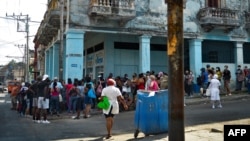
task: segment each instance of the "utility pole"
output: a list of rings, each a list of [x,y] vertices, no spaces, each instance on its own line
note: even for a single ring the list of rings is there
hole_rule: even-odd
[[[183,1],[185,0],[165,0],[165,4],[166,2],[168,6],[167,14],[168,24],[168,28],[167,45],[168,49],[169,77],[169,141],[185,141],[184,126],[184,77],[183,79],[184,71],[184,65],[183,61],[184,57],[184,53],[183,44],[184,44],[183,37],[183,6],[184,8]]]
[[[64,28],[64,0],[60,0],[60,13],[61,11],[60,20],[60,42],[59,57],[59,80],[63,80],[63,51],[64,45],[63,45],[64,43],[63,38],[64,30],[63,32]]]
[[[17,46],[19,48],[24,48],[24,52],[23,61],[25,64],[27,61],[27,57],[26,59],[27,54],[26,56],[26,51],[27,47],[26,49],[26,44],[16,44],[18,45],[14,45]],[[22,73],[23,71],[22,76],[23,74],[22,79],[23,77],[22,82],[25,77],[27,72],[24,70],[26,70],[26,66],[27,65],[23,66],[22,71]],[[19,70],[19,77],[20,75],[20,68]],[[10,57],[9,55],[8,57]],[[12,57],[14,57],[13,55]],[[7,57],[7,56],[6,55],[6,57]]]
[[[17,20],[18,24],[17,22],[17,32],[26,32],[26,45],[25,54],[26,60],[25,58],[26,62],[25,77],[25,82],[29,82],[29,19],[30,21],[28,13],[27,15],[22,15],[22,13],[19,15],[15,15],[13,12],[13,15],[7,15],[7,14],[6,12],[6,17],[11,17]],[[25,24],[25,29],[22,29],[22,28],[19,22],[21,22]]]

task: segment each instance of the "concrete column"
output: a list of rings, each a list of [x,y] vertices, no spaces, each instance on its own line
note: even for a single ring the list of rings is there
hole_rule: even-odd
[[[200,76],[200,70],[202,67],[202,40],[200,39],[193,39],[189,41],[189,49],[190,65],[190,70],[193,71],[193,72],[196,78],[199,74]],[[196,79],[195,80],[196,82]]]
[[[45,53],[45,70],[44,74],[40,74],[42,75],[50,73],[49,72],[50,67],[49,69],[50,66],[49,63],[50,58],[49,57],[49,50],[46,50]]]
[[[53,56],[52,54],[53,58],[52,65],[53,63],[52,67],[53,65],[52,71],[53,69],[52,73],[51,78],[52,79],[55,77],[59,77],[59,52],[60,44],[54,44],[53,47]]]
[[[48,74],[50,78],[54,78],[53,77],[52,75],[54,70],[53,63],[53,47],[50,47],[49,50],[49,69]]]
[[[245,42],[235,42],[235,50],[236,48],[235,55],[235,59],[236,67],[238,66],[236,65],[240,65],[243,66],[243,62],[244,64],[243,59],[243,43]]]
[[[66,40],[64,40],[63,51],[63,80],[67,80],[65,79],[66,75],[66,71],[65,73],[66,67],[66,57],[65,59],[66,53]]]
[[[139,43],[140,43],[139,52],[139,73],[146,73],[146,71],[150,71],[150,40],[151,36],[143,35],[144,36],[140,36]]]
[[[78,79],[82,79],[83,77],[83,72],[84,60],[83,56],[84,44],[84,36],[85,32],[84,31],[72,30],[68,30],[66,33],[66,55],[66,59],[65,74],[66,76],[64,77],[66,81],[70,77],[73,81],[76,77]]]

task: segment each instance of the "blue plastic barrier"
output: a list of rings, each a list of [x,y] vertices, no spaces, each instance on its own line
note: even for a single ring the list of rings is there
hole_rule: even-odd
[[[143,132],[145,135],[154,134],[164,133],[168,131],[168,90],[160,90],[162,91],[157,91],[154,96],[149,96],[149,92],[143,91],[138,91],[137,94],[137,100],[136,107],[134,123],[135,122],[136,129],[134,137],[136,138],[138,135],[139,131]]]

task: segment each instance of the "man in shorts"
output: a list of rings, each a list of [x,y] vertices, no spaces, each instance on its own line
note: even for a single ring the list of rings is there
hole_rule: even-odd
[[[30,87],[30,89],[32,93],[32,111],[33,121],[36,122],[38,120],[36,114],[37,116],[38,110],[37,108],[38,104],[38,95],[37,97],[38,89],[38,84],[42,81],[42,77],[40,76],[38,76],[36,82],[33,83]]]
[[[38,84],[38,94],[37,92],[38,97],[38,101],[37,108],[38,106],[37,119],[37,123],[50,123],[47,119],[47,109],[49,109],[49,87],[50,83],[49,76],[45,74],[44,76],[43,74],[43,78],[41,82],[39,83]],[[43,120],[41,120],[41,113],[43,113]]]

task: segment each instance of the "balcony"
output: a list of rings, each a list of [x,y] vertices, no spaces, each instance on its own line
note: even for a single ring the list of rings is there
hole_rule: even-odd
[[[135,17],[135,9],[134,4],[135,0],[91,0],[90,2],[89,11],[89,15],[93,17],[99,16],[104,17],[109,19],[118,20],[129,20]]]
[[[44,15],[42,23],[40,25],[38,32],[38,38],[37,38],[40,43],[44,45],[48,45],[53,39],[57,34],[59,29],[60,29],[60,15],[61,17],[60,5],[58,2],[58,0],[50,0],[48,6],[48,8]],[[64,23],[66,19],[66,1],[68,0],[65,0],[64,3],[65,7],[64,8]]]
[[[59,0],[50,0],[49,2],[47,11],[45,15],[44,14],[44,18],[46,21],[47,22],[51,25],[55,27],[58,27],[59,29],[60,25],[60,18],[61,14],[60,5],[58,1]],[[65,15],[64,19],[66,19],[66,12],[67,8],[66,6],[67,0],[64,0],[64,17]]]
[[[250,12],[245,12],[245,29],[248,31],[250,31]]]
[[[209,32],[214,29],[221,29],[225,31],[226,33],[229,32],[235,28],[239,27],[240,25],[240,21],[238,17],[238,11],[236,10],[226,9],[214,8],[209,7],[201,9],[200,10],[197,15],[197,19],[198,19],[201,26],[204,30],[204,31]]]

